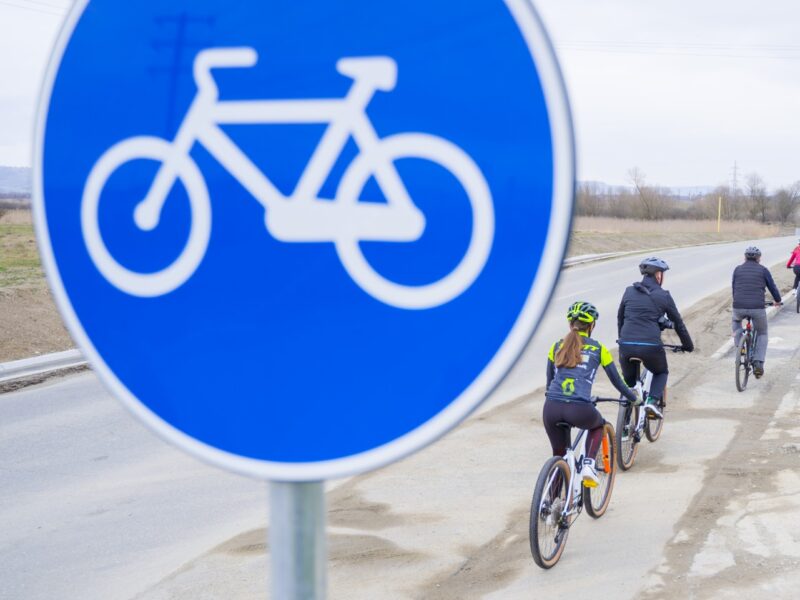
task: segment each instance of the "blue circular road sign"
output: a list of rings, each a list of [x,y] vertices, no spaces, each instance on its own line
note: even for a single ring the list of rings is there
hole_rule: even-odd
[[[35,197],[37,231],[50,282],[69,329],[102,380],[133,411],[166,438],[209,461],[248,474],[283,480],[320,480],[376,468],[420,448],[456,425],[498,386],[527,343],[555,285],[569,235],[574,181],[572,130],[563,82],[543,28],[528,0],[453,2],[278,2],[205,0],[125,3],[93,0],[77,3],[58,43],[43,94],[37,139]]]

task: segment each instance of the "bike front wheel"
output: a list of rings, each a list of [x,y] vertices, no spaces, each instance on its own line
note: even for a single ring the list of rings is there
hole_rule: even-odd
[[[93,167],[85,185],[81,205],[81,219],[83,236],[90,256],[100,272],[112,285],[131,295],[143,297],[156,297],[172,291],[180,286],[194,273],[204,256],[209,242],[211,226],[211,209],[208,191],[201,173],[196,165],[189,156],[176,154],[171,144],[163,139],[152,137],[134,137],[118,143],[105,152]],[[189,235],[178,256],[166,267],[156,272],[144,273],[129,269],[118,262],[108,249],[100,229],[99,209],[103,191],[112,175],[123,165],[137,160],[154,161],[162,166],[169,164],[174,173],[175,182],[180,181],[186,191],[190,205],[191,223]],[[130,219],[135,222],[132,210]]]
[[[600,518],[607,510],[614,484],[616,473],[616,438],[613,426],[606,421],[603,430],[600,447],[595,458],[599,483],[596,487],[583,487],[583,503],[588,514],[594,518]]]
[[[437,281],[421,285],[407,285],[394,282],[380,274],[370,263],[360,247],[360,240],[355,236],[344,236],[336,241],[337,252],[344,267],[355,282],[370,295],[387,304],[406,309],[422,309],[435,307],[453,299],[469,288],[484,268],[492,247],[494,236],[494,208],[490,191],[482,172],[470,156],[457,146],[442,138],[420,133],[392,135],[380,141],[379,148],[369,154],[361,153],[346,170],[337,193],[337,201],[347,204],[357,204],[362,190],[374,175],[391,205],[387,210],[418,210],[409,199],[393,163],[404,158],[420,159],[434,163],[452,174],[466,193],[469,200],[472,217],[472,227],[467,250],[454,269]]]
[[[629,469],[633,466],[638,449],[638,440],[636,439],[639,434],[636,430],[639,421],[640,407],[630,404],[626,406],[620,405],[618,412],[615,432],[616,436],[618,465],[624,471]]]
[[[530,547],[534,562],[543,569],[549,569],[557,563],[563,552],[569,532],[569,524],[564,516],[569,488],[571,484],[569,466],[562,457],[552,457],[544,465],[537,480],[532,500],[529,525]]]
[[[746,388],[750,372],[749,349],[749,336],[745,333],[742,337],[735,351],[735,379],[737,390],[742,393]]]

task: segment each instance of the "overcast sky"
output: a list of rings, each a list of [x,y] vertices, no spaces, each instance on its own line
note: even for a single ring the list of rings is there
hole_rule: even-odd
[[[746,1],[740,0],[540,0],[536,3],[556,46],[569,90],[576,128],[579,179],[625,185],[629,168],[639,166],[651,183],[672,186],[711,185],[730,181],[734,162],[739,162],[740,184],[746,174],[757,170],[772,188],[800,180],[800,40],[796,36],[800,22],[800,3],[795,0]],[[68,0],[0,0],[0,164],[29,166],[35,108],[41,79]]]

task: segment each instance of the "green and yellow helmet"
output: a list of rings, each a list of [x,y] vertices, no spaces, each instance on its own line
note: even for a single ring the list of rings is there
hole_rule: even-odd
[[[571,322],[576,320],[586,323],[594,323],[599,317],[599,313],[596,307],[592,304],[588,302],[578,301],[570,306],[567,313],[567,319]]]

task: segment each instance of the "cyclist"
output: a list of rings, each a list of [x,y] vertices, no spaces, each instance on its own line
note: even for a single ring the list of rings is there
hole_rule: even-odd
[[[650,257],[638,264],[643,281],[634,283],[625,290],[618,309],[619,356],[624,379],[628,386],[636,385],[637,365],[630,360],[637,357],[653,375],[648,396],[645,402],[645,410],[648,418],[663,419],[661,409],[664,405],[664,392],[668,377],[668,364],[660,333],[665,329],[674,328],[680,339],[683,351],[690,352],[694,351],[694,344],[670,293],[662,288],[665,271],[670,268],[665,261],[656,257]]]
[[[798,285],[800,282],[800,239],[797,245],[792,252],[786,265],[787,269],[792,268],[795,276],[792,292],[796,296]]]
[[[742,319],[750,316],[754,329],[757,333],[756,345],[754,349],[753,374],[757,379],[764,375],[764,365],[768,343],[768,327],[764,300],[765,288],[769,290],[777,306],[782,305],[780,293],[769,270],[761,264],[761,251],[756,247],[752,246],[745,249],[745,261],[734,269],[732,279],[733,306],[732,313],[732,327],[735,346],[737,348],[743,334]]]
[[[618,372],[608,349],[590,336],[600,315],[592,303],[578,301],[569,307],[567,315],[570,330],[566,336],[552,345],[549,351],[547,365],[547,383],[543,413],[544,427],[549,438],[554,456],[564,456],[571,440],[569,432],[557,426],[557,422],[566,422],[573,426],[587,430],[586,456],[581,469],[583,482],[586,487],[596,487],[599,483],[594,459],[602,439],[604,420],[601,414],[591,402],[591,391],[598,367],[602,367],[615,387],[631,402],[640,403],[637,394],[625,385]]]

